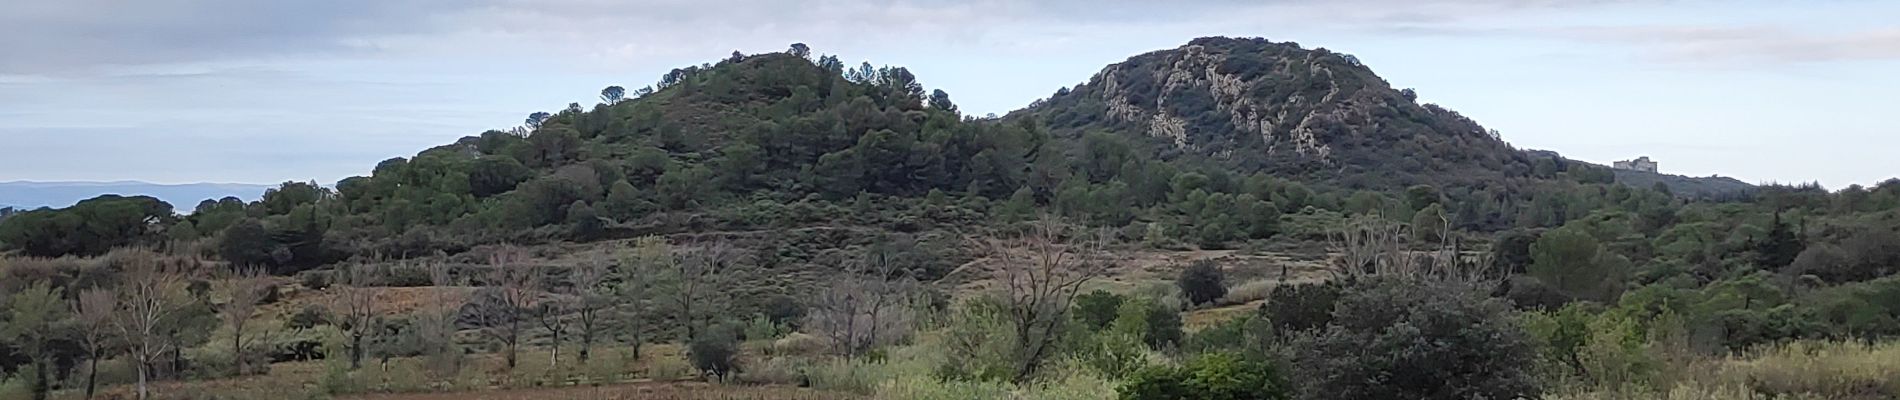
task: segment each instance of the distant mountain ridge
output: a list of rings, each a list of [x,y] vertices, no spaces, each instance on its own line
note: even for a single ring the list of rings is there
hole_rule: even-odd
[[[266,189],[276,185],[229,183],[205,183],[163,184],[135,181],[94,182],[86,181],[13,181],[0,183],[0,207],[12,207],[26,209],[45,207],[61,208],[75,204],[79,201],[107,194],[152,196],[168,203],[181,212],[188,212],[202,200],[235,197],[248,201],[258,200]]]

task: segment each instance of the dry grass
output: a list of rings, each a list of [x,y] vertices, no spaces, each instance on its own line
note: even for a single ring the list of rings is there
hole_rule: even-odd
[[[1265,301],[1256,301],[1247,303],[1195,310],[1183,314],[1183,328],[1190,333],[1256,312]]]
[[[646,382],[616,385],[535,389],[520,389],[456,393],[378,394],[355,397],[341,397],[347,399],[378,400],[500,400],[577,399],[672,400],[748,400],[785,399],[789,400],[856,399],[863,397],[847,393],[825,392],[802,388],[782,386],[726,386],[695,382]]]
[[[1749,360],[1735,363],[1729,368],[1736,374],[1746,376],[1757,391],[1774,394],[1815,394],[1837,399],[1887,399],[1900,398],[1900,343],[1891,342],[1876,344],[1825,342],[1798,342],[1786,345],[1770,347],[1751,354]]]
[[[1673,368],[1675,382],[1665,391],[1640,388],[1615,388],[1549,396],[1554,400],[1664,399],[1669,400],[1816,400],[1820,399],[1851,400],[1900,399],[1900,342],[1870,344],[1850,342],[1796,342],[1763,348],[1738,357],[1698,361]]]

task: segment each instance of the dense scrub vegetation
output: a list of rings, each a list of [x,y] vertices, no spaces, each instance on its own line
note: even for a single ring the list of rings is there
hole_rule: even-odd
[[[1389,87],[1346,55],[1255,40],[1201,39],[1194,49],[1152,53],[1113,67],[1116,90],[1092,81],[1004,119],[964,117],[944,91],[928,92],[903,68],[846,67],[834,56],[813,57],[805,47],[674,70],[649,89],[603,89],[599,106],[531,114],[522,128],[493,131],[377,165],[372,174],[335,183],[288,182],[250,203],[233,198],[205,200],[183,216],[155,198],[106,196],[63,208],[0,213],[0,323],[0,394],[90,391],[92,384],[271,375],[272,365],[328,360],[315,386],[325,393],[527,386],[697,376],[729,384],[783,384],[885,398],[1126,398],[1403,399],[1660,397],[1678,392],[1873,398],[1896,395],[1891,385],[1828,386],[1773,363],[1865,363],[1856,382],[1900,381],[1900,366],[1810,348],[1890,353],[1900,318],[1900,180],[1830,192],[1814,186],[1768,186],[1723,196],[1680,196],[1665,185],[1631,188],[1600,167],[1517,152],[1473,122]],[[1324,160],[1237,135],[1223,108],[1150,79],[1170,61],[1209,50],[1228,55],[1216,70],[1241,78],[1254,105],[1353,118],[1271,132],[1317,131],[1332,151]],[[1168,266],[1173,281],[1094,291],[1139,253],[1223,249],[1248,254],[1312,248],[1333,274],[1326,282],[1243,281],[1210,259]],[[1169,115],[1194,122],[1187,148],[1150,137],[1103,113],[1129,95],[1140,105],[1167,103]],[[492,360],[491,372],[544,367],[544,377],[494,383],[466,372]],[[1236,318],[1189,330],[1183,314],[1243,306]],[[372,390],[368,363],[402,363],[417,376],[390,378]],[[1744,387],[1687,373],[1710,366],[1761,384]],[[1301,102],[1337,91],[1338,103]]]

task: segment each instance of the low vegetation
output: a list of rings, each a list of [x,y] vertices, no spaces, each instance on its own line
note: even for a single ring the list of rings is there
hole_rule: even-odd
[[[651,88],[603,90],[599,106],[532,114],[521,128],[490,132],[377,165],[372,174],[329,185],[288,182],[255,201],[208,199],[183,216],[152,198],[106,196],[67,207],[0,214],[0,398],[409,398],[1352,399],[1883,399],[1900,395],[1900,180],[1872,187],[1767,186],[1720,196],[1681,196],[1668,188],[1619,185],[1601,168],[1518,152],[1473,122],[1387,86],[1348,55],[1250,39],[1205,38],[1186,49],[1147,54],[1018,114],[1000,118],[965,117],[944,92],[926,90],[903,68],[850,67],[802,46],[674,70]],[[1371,122],[1322,121],[1300,129],[1323,134],[1331,159],[1237,139],[1226,107],[1204,101],[1212,80],[1160,85],[1139,73],[1210,61],[1212,51],[1225,58],[1198,71],[1246,81],[1250,100],[1296,113],[1361,111]],[[1193,121],[1190,150],[1157,143],[1108,113],[1163,102]],[[1279,104],[1330,90],[1355,99],[1351,104]]]

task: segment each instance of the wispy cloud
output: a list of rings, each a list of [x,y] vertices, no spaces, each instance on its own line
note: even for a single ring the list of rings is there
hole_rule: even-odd
[[[1883,28],[1837,33],[1825,33],[1793,30],[1780,27],[1758,26],[1621,26],[1565,28],[1551,31],[1557,35],[1580,39],[1619,42],[1646,49],[1666,62],[1700,64],[1759,63],[1786,64],[1849,61],[1900,60],[1900,28]]]

